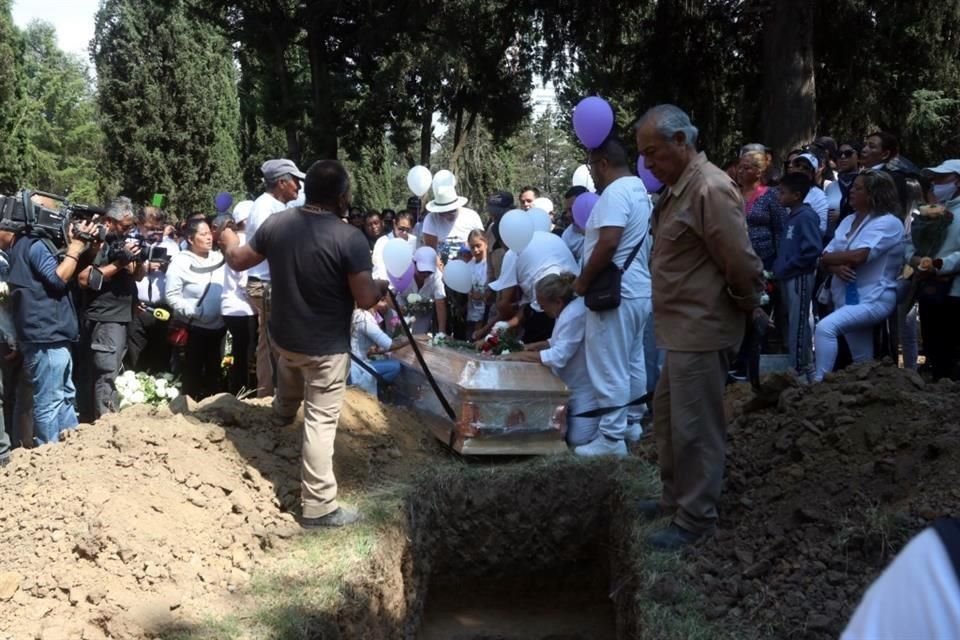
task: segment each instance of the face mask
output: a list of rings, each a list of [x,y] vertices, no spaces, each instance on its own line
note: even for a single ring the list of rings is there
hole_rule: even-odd
[[[932,192],[938,202],[944,202],[953,197],[957,189],[957,183],[946,183],[944,184],[936,184],[932,186]]]

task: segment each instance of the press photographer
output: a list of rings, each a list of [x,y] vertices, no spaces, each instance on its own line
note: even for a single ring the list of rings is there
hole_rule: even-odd
[[[140,255],[146,258],[146,276],[136,283],[139,303],[128,329],[126,363],[135,370],[162,374],[171,370],[171,349],[167,339],[170,308],[164,294],[167,268],[171,258],[180,251],[176,241],[166,236],[168,225],[166,212],[154,205],[140,208],[136,236],[144,246]]]
[[[137,302],[137,283],[146,276],[147,265],[141,255],[142,249],[140,241],[129,237],[137,222],[130,198],[120,197],[112,201],[104,217],[99,220],[103,224],[99,235],[103,240],[91,264],[80,272],[78,282],[84,294],[84,303],[81,315],[81,350],[90,356],[84,359],[78,380],[80,386],[79,403],[80,414],[84,421],[92,421],[118,409],[119,401],[114,382],[119,372],[127,346],[127,334]]]
[[[69,222],[69,211],[64,212],[60,202],[47,197],[27,193],[0,199],[5,228],[16,231],[9,251],[11,266],[7,279],[10,289],[10,301],[17,337],[22,354],[24,372],[33,388],[34,442],[39,445],[58,441],[61,430],[75,427],[78,423],[75,402],[76,393],[72,379],[72,346],[79,337],[78,321],[70,284],[76,273],[81,255],[87,250],[88,244],[82,237],[91,237],[96,225],[89,221]],[[46,224],[59,218],[60,223]]]

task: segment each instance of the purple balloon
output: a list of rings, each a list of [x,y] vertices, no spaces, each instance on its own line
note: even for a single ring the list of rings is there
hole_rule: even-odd
[[[588,192],[577,196],[572,206],[572,213],[575,224],[581,229],[585,229],[593,208],[599,199],[598,195],[592,192]]]
[[[590,96],[581,100],[575,108],[573,115],[573,124],[574,130],[579,140],[586,148],[591,149],[599,147],[612,131],[614,123],[614,114],[609,102],[597,96]]]
[[[399,278],[388,273],[388,277],[396,292],[400,293],[409,288],[413,281],[415,271],[413,263],[411,264],[404,274]]]
[[[645,186],[648,192],[653,193],[659,191],[664,184],[654,176],[645,166],[645,160],[643,155],[639,155],[637,161],[637,174],[640,178]]]
[[[219,192],[215,198],[215,208],[218,213],[223,213],[229,210],[233,202],[233,198],[231,194],[227,192]]]

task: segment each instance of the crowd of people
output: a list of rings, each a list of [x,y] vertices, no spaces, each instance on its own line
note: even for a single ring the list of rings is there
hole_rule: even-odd
[[[588,168],[599,197],[583,226],[571,214],[586,186],[570,187],[558,209],[533,186],[490,193],[481,215],[457,192],[455,175],[440,171],[426,201],[413,195],[403,209],[365,210],[353,205],[348,173],[335,161],[317,161],[306,174],[286,158],[263,162],[264,193],[235,205],[225,193],[216,198],[214,214],[195,214],[173,225],[163,209],[117,198],[97,220],[73,222],[60,245],[24,232],[24,221],[5,215],[0,227],[7,292],[1,307],[6,435],[0,443],[0,461],[12,447],[55,443],[61,431],[119,409],[116,379],[123,368],[177,374],[184,393],[199,399],[221,391],[273,396],[278,422],[288,422],[306,398],[302,479],[304,526],[344,525],[358,516],[338,503],[332,464],[333,441],[344,388],[350,383],[375,394],[401,372],[389,353],[407,344],[401,328],[482,343],[490,333],[510,333],[523,341],[523,349],[500,357],[548,366],[570,388],[567,440],[576,456],[622,456],[652,421],[664,490],[661,499],[640,506],[644,516],[673,515],[670,526],[653,534],[651,543],[666,550],[680,547],[713,530],[724,470],[726,425],[723,407],[724,385],[744,375],[746,335],[756,326],[775,327],[764,348],[785,354],[801,380],[815,383],[835,368],[889,354],[916,369],[921,335],[925,366],[933,378],[956,375],[958,349],[952,324],[960,310],[960,226],[953,220],[960,207],[960,159],[921,170],[900,155],[896,138],[882,131],[842,144],[824,136],[790,153],[780,168],[763,144],[749,144],[722,170],[696,149],[698,131],[682,109],[662,104],[643,115],[634,126],[635,145],[662,188],[651,194],[635,171],[625,144],[613,135],[589,152]],[[499,230],[506,213],[515,209],[550,219],[520,251],[509,248]],[[400,239],[414,255],[403,278],[387,271],[388,248]],[[454,260],[469,265],[469,292],[447,290],[443,276]],[[56,206],[35,195],[36,206]]]

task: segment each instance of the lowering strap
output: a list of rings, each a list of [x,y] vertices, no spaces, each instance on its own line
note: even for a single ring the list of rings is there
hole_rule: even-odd
[[[353,353],[352,351],[350,354],[351,360],[373,376],[380,383],[388,386],[389,384],[382,375],[373,368],[367,363]]]
[[[456,414],[441,390],[426,363],[418,344],[414,338],[410,329],[403,315],[400,311],[400,306],[397,300],[395,292],[391,289],[387,289],[397,312],[401,327],[406,335],[424,374],[445,411],[450,419],[455,425],[457,420]],[[452,448],[455,440],[456,432],[455,426],[451,431],[448,447]]]
[[[652,395],[650,392],[626,404],[614,407],[607,407],[590,410],[576,414],[569,417],[578,418],[582,417],[587,418],[593,418],[602,416],[622,409],[645,404],[649,401]]]

